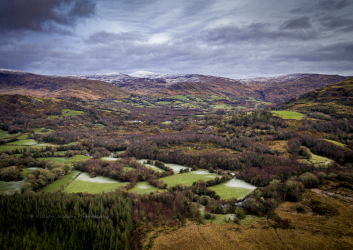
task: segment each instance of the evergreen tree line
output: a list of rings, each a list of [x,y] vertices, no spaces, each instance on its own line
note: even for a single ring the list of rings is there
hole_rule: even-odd
[[[130,248],[131,233],[134,228],[134,224],[131,218],[131,207],[129,199],[123,194],[119,192],[114,193],[91,195],[56,193],[44,193],[40,195],[20,195],[18,194],[1,197],[0,202],[0,248],[3,249],[68,249],[120,249],[125,250]]]

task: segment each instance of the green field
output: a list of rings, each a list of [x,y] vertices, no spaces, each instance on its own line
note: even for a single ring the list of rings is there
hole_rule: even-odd
[[[346,147],[346,145],[344,144],[333,140],[325,139],[325,140],[334,144],[342,147]]]
[[[171,104],[171,102],[169,101],[160,101],[158,102],[157,103],[157,104],[166,105]]]
[[[44,161],[48,160],[52,160],[54,162],[59,163],[63,163],[68,160],[66,159],[68,158],[60,157],[47,157],[45,158],[37,158],[38,162],[39,161],[45,160]]]
[[[314,164],[316,166],[328,165],[329,163],[334,162],[331,159],[314,154],[308,148],[309,153],[311,154],[311,158],[309,159],[299,159],[299,161],[310,163],[310,164]]]
[[[56,150],[55,155],[59,154],[57,155],[64,156],[67,151],[57,151]]]
[[[138,162],[141,164],[142,164],[148,168],[150,168],[154,170],[159,172],[163,172],[164,170],[157,167],[153,165],[149,164],[144,164],[144,162],[148,161],[144,159],[139,159],[141,160],[135,160]]]
[[[42,191],[48,192],[52,192],[56,191],[59,187],[64,186],[70,181],[78,174],[81,173],[78,171],[70,171],[67,175],[63,176],[62,177],[62,178],[52,183],[43,189]]]
[[[33,169],[24,168],[26,169],[22,169],[21,174],[24,179],[20,181],[9,181],[11,182],[0,181],[0,195],[5,194],[9,194],[13,193],[17,191],[20,192],[21,190],[21,188],[20,188],[24,183],[27,178],[27,173],[31,171]]]
[[[36,133],[39,134],[43,134],[51,132],[54,132],[55,130],[43,128],[37,128],[33,130],[35,134]]]
[[[171,97],[182,100],[187,99],[189,99],[185,96],[181,95],[178,95],[174,96]]]
[[[20,136],[22,133],[18,132],[20,133],[13,134],[10,134],[6,131],[4,131],[0,129],[0,139],[2,139],[10,137]]]
[[[302,117],[304,115],[302,114],[297,112],[289,111],[271,111],[271,113],[284,119],[298,119]]]
[[[67,109],[63,109],[62,111],[62,115],[52,115],[47,117],[47,119],[53,119],[62,117],[71,116],[76,116],[80,115],[84,113],[83,111],[78,111]]]
[[[167,190],[163,189],[159,189],[151,185],[146,181],[144,182],[137,182],[135,186],[128,191],[139,194],[149,194],[151,192],[156,192],[156,191],[160,192],[164,192]]]
[[[28,139],[28,134],[26,133],[16,138],[19,140],[24,140]]]
[[[13,150],[25,148],[27,146],[14,146],[0,145],[0,152],[3,152],[9,150]]]
[[[191,171],[191,172],[169,176],[162,178],[158,180],[163,181],[168,185],[168,187],[176,186],[174,185],[180,184],[188,186],[190,186],[196,181],[201,179],[205,181],[213,179],[218,176],[220,177],[219,175],[212,173],[211,173],[204,171]]]
[[[65,188],[65,192],[70,193],[84,192],[91,193],[97,193],[108,192],[113,191],[120,186],[124,186],[128,184],[128,182],[120,182],[107,177],[103,177],[101,176],[93,178],[90,178],[88,174],[86,173],[81,173],[81,175],[72,182]]]
[[[5,144],[8,145],[15,145],[26,146],[30,146],[38,144],[39,143],[35,140],[31,139],[25,139],[27,140],[22,140],[16,141],[9,143]]]
[[[210,189],[216,192],[221,198],[222,199],[232,199],[230,198],[242,199],[254,190],[256,187],[249,184],[243,181],[233,179],[229,181],[221,184],[209,187],[209,189]]]
[[[67,159],[68,162],[77,162],[81,160],[86,160],[91,159],[91,157],[83,155],[76,155],[72,157]]]
[[[214,105],[213,108],[218,109],[231,109],[232,107],[225,104],[217,104],[219,105]]]

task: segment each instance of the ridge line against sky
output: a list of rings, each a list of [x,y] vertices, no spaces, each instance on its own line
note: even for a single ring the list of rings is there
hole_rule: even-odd
[[[101,0],[96,2],[91,0],[14,0],[0,2],[0,68],[5,68],[47,75],[78,75],[116,72],[128,74],[137,71],[148,71],[169,74],[197,74],[221,76],[236,79],[287,74],[298,72],[307,73],[353,75],[353,21],[351,15],[353,11],[353,2],[346,0],[279,1],[275,0],[262,1],[258,0],[198,0],[180,1],[158,0],[147,1],[141,0]]]

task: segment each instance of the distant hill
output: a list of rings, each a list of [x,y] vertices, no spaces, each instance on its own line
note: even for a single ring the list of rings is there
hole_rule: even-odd
[[[328,114],[335,114],[342,117],[353,117],[353,78],[337,83],[325,86],[292,99],[285,103],[286,107],[293,110],[297,110],[303,112],[320,112]]]
[[[24,72],[5,70],[0,70],[0,90],[1,94],[16,94],[29,95],[39,97],[48,97],[63,98],[76,97],[85,100],[111,99],[124,98],[130,96],[127,92],[118,88],[117,87],[105,82],[81,79],[72,79],[64,77],[38,75]]]
[[[193,74],[164,74],[140,71],[130,74],[123,74],[119,73],[73,76],[65,76],[74,79],[80,78],[105,81],[130,92],[146,95],[150,94],[161,95],[181,95],[185,94],[200,95],[240,96],[260,98],[272,102],[278,103],[283,102],[320,87],[330,84],[339,82],[349,78],[344,76],[332,75],[308,74],[291,74],[273,77],[265,77],[249,79],[231,79],[222,77]]]
[[[255,97],[255,98],[270,102],[279,103],[286,101],[323,86],[343,81],[349,78],[344,76],[332,75],[308,74],[291,74],[273,77],[265,77],[249,79],[231,79],[222,77],[193,74],[164,74],[141,71],[130,74],[112,73],[108,74],[60,76],[42,76],[18,71],[0,70],[0,89],[3,94],[27,94],[42,97],[68,97],[72,96],[81,98],[85,100],[106,99],[127,97],[129,92],[144,95],[206,95]]]

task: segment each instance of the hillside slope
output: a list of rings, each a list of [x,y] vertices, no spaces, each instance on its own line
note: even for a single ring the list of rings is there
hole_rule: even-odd
[[[296,98],[289,100],[285,105],[290,109],[299,111],[304,112],[316,111],[329,114],[336,114],[345,117],[353,117],[353,78],[347,80],[334,84],[328,85],[302,95]]]
[[[105,82],[81,79],[73,79],[62,77],[57,77],[37,75],[23,72],[19,72],[0,70],[0,88],[1,94],[16,94],[29,95],[39,97],[48,97],[63,98],[76,97],[85,100],[112,99],[123,98],[128,97],[129,94],[125,91],[118,88],[117,87]]]

